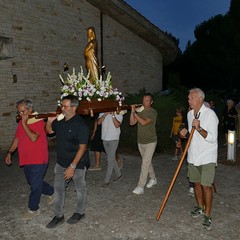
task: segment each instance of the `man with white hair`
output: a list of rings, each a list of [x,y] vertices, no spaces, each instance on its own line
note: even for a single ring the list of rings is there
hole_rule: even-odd
[[[189,146],[187,159],[188,161],[188,175],[190,182],[194,182],[194,187],[195,195],[198,206],[191,212],[191,216],[195,218],[201,215],[204,215],[203,221],[202,223],[204,228],[210,230],[212,222],[211,213],[213,197],[212,185],[214,181],[216,164],[217,164],[218,142],[218,118],[213,110],[205,106],[204,102],[205,94],[200,88],[194,88],[189,91],[188,100],[189,106],[191,109],[188,113],[187,117],[188,121],[188,131],[190,132],[192,128],[196,128],[195,129],[191,142]],[[186,129],[181,131],[182,136],[186,134]]]

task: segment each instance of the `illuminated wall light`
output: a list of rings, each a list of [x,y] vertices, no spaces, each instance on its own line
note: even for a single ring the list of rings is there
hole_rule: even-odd
[[[236,159],[236,135],[235,131],[232,131],[228,130],[228,143],[227,156],[227,160],[235,161]]]
[[[230,144],[234,144],[235,140],[235,136],[234,132],[230,131],[228,133],[228,143]]]

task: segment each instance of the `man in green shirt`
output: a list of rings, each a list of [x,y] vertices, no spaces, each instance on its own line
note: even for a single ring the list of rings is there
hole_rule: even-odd
[[[130,117],[130,125],[134,125],[137,123],[138,128],[137,135],[138,148],[141,155],[142,159],[141,171],[137,187],[133,191],[133,193],[139,195],[144,193],[144,186],[150,188],[157,184],[157,180],[155,174],[152,164],[152,159],[157,143],[156,126],[155,128],[157,117],[157,111],[152,108],[153,100],[153,95],[149,93],[145,93],[143,97],[143,109],[141,112],[137,110],[135,105],[131,105],[132,109]],[[146,182],[149,175],[150,179],[147,185]]]

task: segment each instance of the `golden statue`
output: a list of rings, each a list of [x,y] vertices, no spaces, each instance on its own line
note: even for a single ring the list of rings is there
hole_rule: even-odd
[[[90,74],[89,76],[89,80],[93,85],[98,78],[99,80],[99,64],[97,56],[98,46],[94,27],[89,27],[87,32],[88,34],[88,42],[84,52],[85,60],[85,65],[87,70]]]

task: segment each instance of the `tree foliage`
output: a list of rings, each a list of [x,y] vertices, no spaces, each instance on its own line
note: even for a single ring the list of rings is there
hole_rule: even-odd
[[[217,15],[201,23],[195,27],[194,33],[196,40],[194,43],[188,42],[186,49],[183,53],[180,52],[175,62],[166,68],[168,81],[170,81],[172,74],[178,74],[181,84],[190,87],[198,86],[205,90],[216,89],[222,89],[230,91],[233,89],[240,89],[240,73],[239,69],[240,65],[240,0],[232,0],[230,6],[229,12],[225,15]]]

